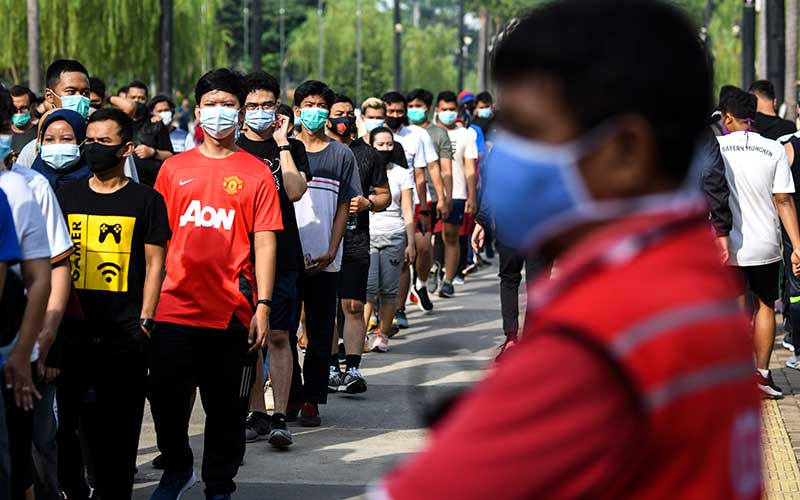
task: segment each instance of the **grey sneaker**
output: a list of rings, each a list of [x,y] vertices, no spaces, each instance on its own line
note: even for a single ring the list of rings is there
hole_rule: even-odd
[[[330,368],[329,375],[328,392],[333,393],[338,392],[340,386],[342,381],[342,374],[336,367],[332,366]]]
[[[191,488],[197,481],[196,475],[192,469],[178,473],[170,473],[164,472],[157,487],[150,497],[150,500],[179,500],[187,490]]]
[[[293,440],[291,432],[287,429],[286,420],[282,416],[276,415],[272,418],[271,429],[268,442],[274,447],[279,448],[287,448],[293,444]]]
[[[246,421],[246,442],[250,443],[267,438],[270,431],[270,418],[267,414],[260,412],[250,412]]]
[[[367,384],[360,371],[358,368],[350,368],[344,375],[342,382],[339,388],[339,392],[345,392],[349,394],[359,394],[367,391]]]
[[[432,294],[436,292],[439,286],[439,275],[442,265],[438,262],[434,262],[428,277],[427,284],[426,282],[428,291]]]
[[[443,281],[440,288],[439,292],[439,296],[443,298],[450,298],[454,297],[455,293],[453,284],[446,281]]]

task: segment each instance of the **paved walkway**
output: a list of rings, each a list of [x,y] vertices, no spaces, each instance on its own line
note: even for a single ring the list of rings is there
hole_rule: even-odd
[[[502,340],[499,307],[499,282],[494,268],[482,270],[457,289],[458,299],[452,300],[436,299],[434,314],[422,315],[414,306],[408,309],[411,326],[392,339],[388,354],[366,354],[362,363],[362,370],[369,384],[369,391],[361,396],[332,395],[327,406],[320,407],[324,426],[316,429],[293,428],[295,443],[289,451],[275,451],[264,441],[248,445],[244,466],[239,470],[237,499],[344,499],[358,495],[371,483],[424,442],[425,434],[419,417],[431,403],[465,387],[477,379]],[[161,473],[151,468],[150,461],[158,454],[149,408],[146,412],[138,459],[139,469],[134,499],[148,499]],[[204,414],[198,398],[190,426],[190,441],[195,454],[195,469],[200,476]],[[203,499],[203,485],[199,482],[183,499],[190,500]]]

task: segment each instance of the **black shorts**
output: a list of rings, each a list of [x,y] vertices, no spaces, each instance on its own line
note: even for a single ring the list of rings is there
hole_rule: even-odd
[[[465,206],[466,200],[461,200],[457,199],[452,201],[452,209],[447,219],[443,222],[454,225],[461,226],[464,221],[465,213]]]
[[[273,290],[272,305],[269,318],[270,322],[270,329],[281,331],[290,331],[293,326],[297,321],[297,272],[293,271],[280,271],[276,273]]]
[[[433,231],[438,221],[438,213],[436,207],[436,203],[429,201],[427,203],[427,209],[430,214],[429,216],[431,220],[430,229],[429,233]],[[414,219],[416,231],[418,233],[423,233],[422,228],[422,224],[420,220],[420,215],[421,205],[417,204],[415,207]]]
[[[780,272],[780,262],[777,262],[758,266],[736,267],[743,274],[748,289],[757,296],[765,303],[771,305],[779,298],[779,283],[781,279]]]
[[[366,291],[370,265],[369,244],[370,237],[368,231],[347,231],[345,235],[341,268],[338,274],[338,283],[337,287],[339,299],[348,299],[366,302]]]

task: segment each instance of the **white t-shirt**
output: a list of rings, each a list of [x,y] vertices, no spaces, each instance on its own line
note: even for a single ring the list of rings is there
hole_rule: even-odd
[[[51,261],[56,262],[61,260],[71,252],[73,245],[64,217],[54,192],[46,178],[34,170],[14,164],[11,171],[23,177],[31,190],[44,218],[50,250]]]
[[[406,169],[390,162],[387,172],[391,196],[391,204],[383,211],[370,213],[370,234],[392,234],[405,231],[405,222],[403,217],[401,200],[402,190],[413,190],[415,185],[414,173],[411,168]]]
[[[453,188],[452,199],[457,200],[467,200],[467,185],[464,164],[464,159],[477,159],[478,155],[475,131],[468,129],[457,123],[456,128],[447,130],[451,143],[453,151],[452,170],[452,178]]]
[[[34,139],[24,146],[17,159],[15,164],[21,167],[31,168],[37,155],[36,148],[36,140]],[[133,155],[130,155],[127,159],[124,166],[124,174],[133,181],[139,183],[139,178],[134,164]]]
[[[51,252],[47,234],[46,223],[33,192],[29,187],[24,177],[16,173],[5,170],[1,170],[0,175],[0,187],[6,195],[10,206],[23,261],[51,257]],[[5,360],[11,354],[18,340],[18,336],[9,344],[0,349],[0,354]],[[38,360],[38,345],[33,350],[31,357],[32,362]],[[21,271],[17,264],[10,269],[20,275]]]
[[[717,138],[725,165],[727,181],[730,187],[729,205],[733,216],[733,225],[729,238],[729,265],[746,267],[763,265],[780,261],[782,257],[780,223],[772,194],[795,192],[792,175],[783,146],[776,141],[767,139],[754,132],[735,132]]]
[[[402,145],[404,150],[409,168],[427,168],[427,164],[434,159],[428,159],[425,154],[425,136],[430,142],[430,136],[423,128],[417,127],[414,129],[408,126],[402,126],[394,135],[394,140]],[[415,184],[414,191],[414,205],[418,204],[419,200]],[[435,159],[439,158],[437,154]]]

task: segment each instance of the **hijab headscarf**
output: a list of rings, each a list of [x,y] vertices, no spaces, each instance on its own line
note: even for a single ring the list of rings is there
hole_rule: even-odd
[[[87,124],[86,120],[77,112],[65,109],[56,109],[46,112],[40,121],[37,134],[37,155],[31,167],[34,170],[42,174],[47,179],[54,191],[63,186],[78,180],[87,178],[92,176],[82,153],[86,134]],[[63,170],[54,170],[41,159],[41,146],[44,135],[51,124],[60,120],[66,121],[72,128],[77,142],[81,150],[81,156],[73,165]]]

